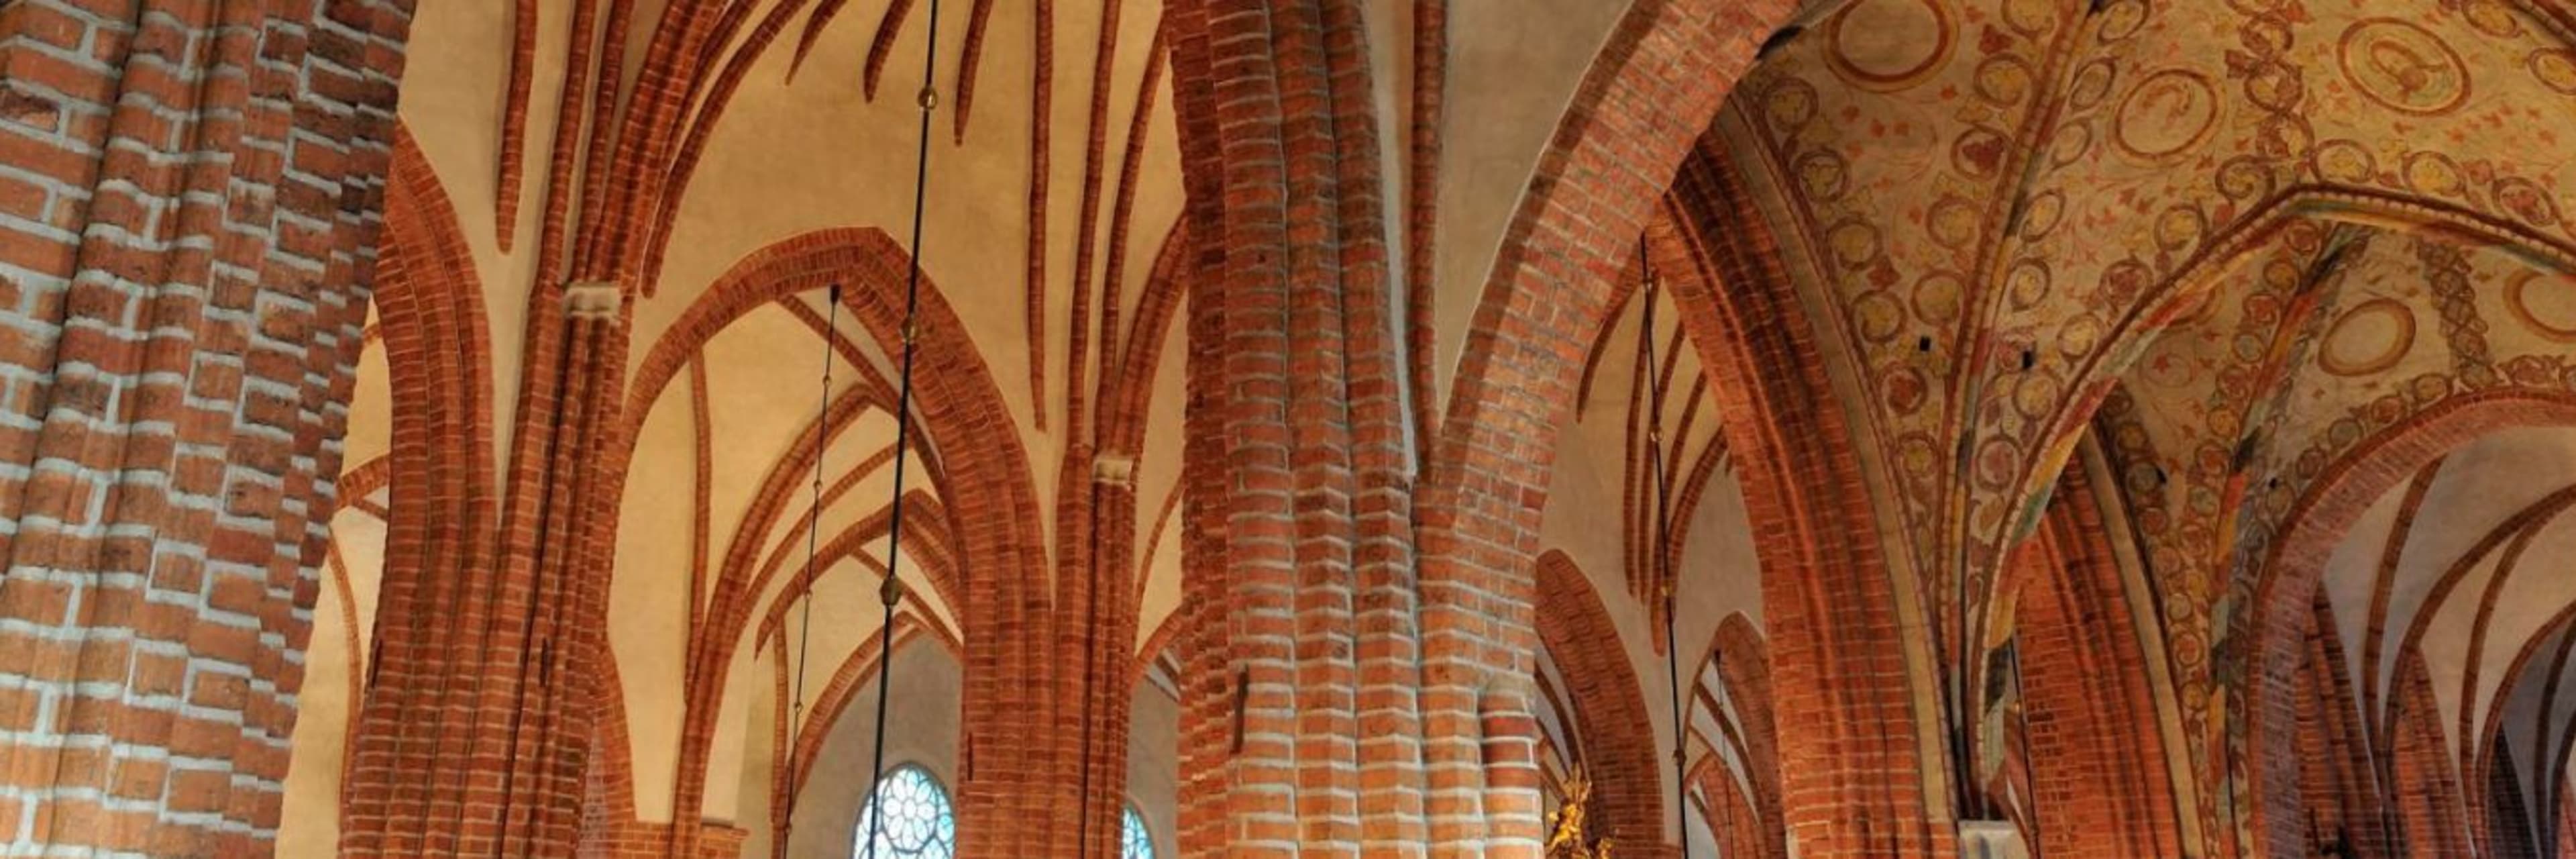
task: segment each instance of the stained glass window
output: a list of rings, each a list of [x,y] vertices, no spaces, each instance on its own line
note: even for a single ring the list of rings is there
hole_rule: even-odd
[[[1155,852],[1151,836],[1142,817],[1134,806],[1130,805],[1125,810],[1123,817],[1121,859],[1155,859]]]
[[[944,789],[925,769],[908,765],[893,770],[879,781],[875,798],[864,807],[854,836],[853,859],[954,859],[955,823],[952,806]],[[881,826],[875,821],[880,804],[886,812]],[[870,832],[876,833],[871,846]]]

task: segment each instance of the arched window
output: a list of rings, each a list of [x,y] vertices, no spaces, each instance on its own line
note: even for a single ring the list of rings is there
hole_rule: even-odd
[[[1137,809],[1132,804],[1126,807],[1123,817],[1121,844],[1121,859],[1153,859],[1156,855],[1151,835]]]
[[[932,775],[918,766],[905,765],[894,770],[879,780],[875,797],[863,809],[853,839],[853,859],[954,859],[955,820],[948,794]],[[885,815],[881,826],[875,821],[881,804]],[[873,830],[875,844],[868,843]]]

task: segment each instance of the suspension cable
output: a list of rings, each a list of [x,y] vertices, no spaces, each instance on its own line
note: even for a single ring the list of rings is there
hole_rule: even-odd
[[[833,341],[837,334],[837,310],[840,304],[841,285],[836,282],[828,287],[826,323],[823,333],[822,366],[818,396],[814,458],[804,571],[805,583],[799,598],[801,603],[797,650],[794,672],[794,696],[790,718],[789,750],[793,751],[804,730],[805,684],[812,626],[813,585],[819,577],[817,565],[819,522],[823,504],[825,461],[833,433],[829,409],[832,387]],[[801,790],[802,779],[789,772],[786,807],[782,817],[782,830],[792,833],[796,799]]]
[[[883,611],[880,633],[876,712],[869,773],[867,859],[876,859],[876,845],[883,826],[884,812],[879,804],[884,764],[895,614],[905,590],[898,573],[904,509],[904,488],[910,441],[913,378],[918,338],[918,313],[929,158],[933,117],[938,101],[935,77],[938,49],[941,0],[930,0],[921,87],[917,101],[919,112],[909,250],[896,410],[896,441],[884,580],[880,595]]]
[[[1670,573],[1668,537],[1669,533],[1669,486],[1664,467],[1661,439],[1664,389],[1662,377],[1651,365],[1644,368],[1651,395],[1648,426],[1649,467],[1655,482],[1653,545],[1647,559],[1659,585],[1665,625],[1665,646],[1673,735],[1672,752],[1677,833],[1681,847],[1681,859],[1690,859],[1688,831],[1682,813],[1686,787],[1686,747],[1678,665],[1678,640],[1675,632],[1677,608],[1677,577]],[[1658,362],[1662,359],[1656,348],[1656,306],[1659,302],[1658,284],[1642,238],[1638,246],[1644,305],[1640,332],[1647,362]]]

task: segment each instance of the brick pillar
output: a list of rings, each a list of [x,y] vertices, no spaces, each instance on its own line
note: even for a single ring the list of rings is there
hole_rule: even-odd
[[[11,1],[0,6],[0,311],[0,697],[0,853],[242,855],[265,852],[275,836],[302,660],[337,475],[353,366],[372,285],[378,218],[411,3],[400,0],[283,3]]]
[[[2029,840],[2054,859],[2173,855],[2183,848],[2176,802],[2149,686],[2146,652],[2137,633],[2096,490],[2081,465],[2064,471],[2038,532],[2010,554],[2006,589],[2017,593],[2031,788],[2027,806],[2038,823]]]
[[[1514,819],[1533,822],[1541,819],[1540,781],[1543,777],[1536,759],[1537,726],[1526,683],[1497,677],[1475,693],[1478,730],[1473,736],[1478,745],[1483,797],[1482,813],[1500,819],[1486,824],[1498,830]],[[1538,827],[1529,827],[1528,838],[1498,843],[1499,839],[1446,838],[1434,842],[1435,855],[1516,857],[1538,859]]]
[[[1128,730],[1133,688],[1129,682],[1139,623],[1132,570],[1137,512],[1133,453],[1096,455],[1090,443],[1077,441],[1066,450],[1058,500],[1057,614],[1055,655],[1063,662],[1058,691],[1066,699],[1056,714],[1056,741],[1069,753],[1062,763],[1067,777],[1080,783],[1064,794],[1076,818],[1052,826],[1050,848],[1074,856],[1116,856],[1120,850],[1127,774]]]
[[[1224,500],[1227,472],[1222,463],[1224,443],[1219,431],[1227,385],[1216,359],[1222,352],[1222,315],[1214,300],[1193,300],[1188,304],[1183,459],[1182,597],[1176,610],[1174,643],[1182,668],[1178,681],[1180,702],[1176,834],[1179,857],[1219,856],[1226,850],[1231,813],[1226,804],[1222,767],[1233,749],[1233,680],[1227,671],[1222,624],[1226,614],[1215,571],[1225,569],[1225,546],[1229,532]],[[1198,244],[1196,270],[1207,271],[1222,261],[1222,246],[1217,241]],[[1190,205],[1196,218],[1206,199],[1194,191]],[[1175,45],[1174,64],[1185,63],[1191,53]]]
[[[2404,855],[2419,857],[2472,857],[2465,804],[2465,793],[2440,722],[2441,715],[2424,660],[2420,653],[2403,656],[2392,691],[2389,761],[2391,790],[2381,800],[2395,805],[2403,837]]]
[[[567,681],[607,652],[599,646],[612,502],[603,502],[595,451],[606,427],[613,424],[627,345],[626,306],[615,283],[583,283],[543,290],[531,331],[560,332],[531,338],[518,439],[497,534],[444,523],[461,499],[437,498],[396,505],[388,545],[427,528],[456,528],[448,538],[422,541],[419,555],[389,550],[375,673],[360,719],[343,814],[342,854],[352,856],[464,855],[567,856],[578,840],[589,727],[582,684]],[[396,457],[424,455],[398,432]]]
[[[1192,235],[1199,237],[1190,331],[1188,500],[1181,648],[1185,658],[1182,855],[1309,856],[1426,855],[1415,604],[1410,423],[1386,241],[1384,187],[1360,6],[1348,0],[1310,0],[1269,6],[1185,2],[1172,10],[1175,77],[1204,84],[1178,90]]]
[[[1069,475],[1068,489],[1086,490],[1089,506],[1083,555],[1089,559],[1089,568],[1066,578],[1086,582],[1084,600],[1065,603],[1086,613],[1059,626],[1068,632],[1089,629],[1088,639],[1080,642],[1087,659],[1084,665],[1086,700],[1080,708],[1066,707],[1075,718],[1087,714],[1086,743],[1074,764],[1088,784],[1079,813],[1086,824],[1076,830],[1088,835],[1079,855],[1108,857],[1119,855],[1127,781],[1130,714],[1133,688],[1127,680],[1133,663],[1138,622],[1133,571],[1137,510],[1133,454],[1093,458],[1085,446],[1076,445],[1081,457],[1068,456],[1069,464],[1090,464],[1083,474]]]
[[[1727,429],[1760,553],[1778,744],[1781,808],[1797,853],[1809,857],[1946,856],[1956,854],[1954,824],[1935,808],[1925,773],[1946,765],[1937,755],[1924,755],[1915,665],[1907,659],[1908,627],[1921,628],[1896,597],[1892,566],[1884,554],[1853,431],[1839,405],[1776,242],[1752,202],[1746,182],[1718,153],[1705,151],[1685,163],[1668,196],[1678,241],[1653,243],[1657,261],[1713,375]]]

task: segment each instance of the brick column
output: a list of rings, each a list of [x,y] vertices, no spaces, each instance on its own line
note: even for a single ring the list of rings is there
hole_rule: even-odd
[[[1924,719],[1907,654],[1909,623],[1893,587],[1897,571],[1884,554],[1852,424],[1841,408],[1774,237],[1755,210],[1745,180],[1721,157],[1705,150],[1685,163],[1667,199],[1675,240],[1651,243],[1715,384],[1757,540],[1773,682],[1782,811],[1798,855],[1810,857],[1946,856],[1956,853],[1954,823],[1934,806],[1925,775],[1946,763],[1923,752]]]
[[[2097,490],[2081,465],[2064,471],[2038,532],[2009,555],[2004,591],[2017,593],[2032,798],[2027,800],[2039,830],[2025,835],[2048,856],[2069,859],[2171,855],[2183,850],[2179,813],[2149,685],[2146,652],[2137,633]]]
[[[1055,739],[1065,753],[1064,776],[1079,782],[1064,794],[1075,818],[1051,827],[1050,849],[1077,856],[1115,856],[1119,852],[1125,800],[1129,716],[1133,691],[1128,679],[1134,657],[1138,621],[1132,570],[1137,509],[1133,454],[1096,455],[1091,445],[1077,440],[1065,453],[1058,501],[1056,657],[1061,661],[1057,692],[1065,698],[1056,715]]]
[[[0,560],[0,853],[243,855],[265,852],[275,835],[318,564],[324,556],[359,333],[371,292],[382,189],[409,2],[85,2],[15,0],[0,6]]]
[[[2474,855],[2469,844],[2470,821],[2466,813],[2465,792],[2449,754],[2447,739],[2440,725],[2441,715],[2425,662],[2420,653],[2403,656],[2392,691],[2389,790],[2380,800],[2395,807],[2405,855],[2429,857],[2466,857]]]
[[[497,534],[479,533],[471,521],[448,539],[422,541],[420,557],[389,551],[375,675],[360,718],[343,813],[344,856],[473,855],[570,856],[578,840],[589,729],[582,684],[567,681],[607,652],[596,644],[605,602],[608,521],[615,513],[601,491],[598,451],[605,428],[613,424],[627,345],[626,306],[616,283],[588,282],[545,290],[530,330],[560,332],[531,338],[518,439]],[[418,504],[396,504],[390,543],[463,511],[450,508],[461,499],[425,498]],[[422,455],[398,436],[396,457]]]
[[[1384,187],[1360,6],[1346,0],[1267,5],[1185,3],[1173,9],[1175,78],[1200,84],[1178,90],[1192,235],[1198,236],[1190,334],[1188,500],[1183,619],[1178,641],[1185,659],[1181,846],[1183,855],[1310,856],[1422,856],[1427,852],[1417,695],[1422,682],[1416,637],[1410,423],[1387,246]]]
[[[1234,751],[1232,714],[1234,682],[1226,670],[1227,651],[1222,646],[1224,604],[1217,587],[1221,577],[1205,571],[1224,569],[1228,530],[1224,503],[1227,472],[1221,460],[1225,444],[1218,430],[1227,384],[1214,359],[1222,350],[1222,315],[1212,299],[1189,302],[1184,414],[1182,564],[1184,573],[1173,644],[1181,663],[1176,835],[1180,857],[1214,857],[1226,851],[1232,812],[1225,802],[1224,763]],[[1198,270],[1206,270],[1223,256],[1218,242],[1203,242],[1198,247]],[[1194,194],[1190,205],[1196,218],[1206,199]],[[1186,61],[1186,50],[1175,50],[1175,65]]]
[[[1082,844],[1083,855],[1105,857],[1119,855],[1127,784],[1130,715],[1133,688],[1127,681],[1134,656],[1138,622],[1135,584],[1129,575],[1134,566],[1137,503],[1132,453],[1106,457],[1082,457],[1094,465],[1078,484],[1090,494],[1089,550],[1091,569],[1081,577],[1089,582],[1086,618],[1062,624],[1067,629],[1090,627],[1091,662],[1086,663],[1090,741],[1074,765],[1082,767],[1089,786],[1079,813],[1088,821],[1089,840]]]

